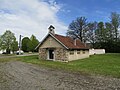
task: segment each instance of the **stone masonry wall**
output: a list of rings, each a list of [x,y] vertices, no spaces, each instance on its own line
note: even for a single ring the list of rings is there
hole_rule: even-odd
[[[55,53],[55,58],[56,60],[67,61],[68,59],[67,50],[66,50],[62,48],[56,48]]]
[[[47,59],[47,50],[43,48],[39,48],[39,58],[45,60]]]

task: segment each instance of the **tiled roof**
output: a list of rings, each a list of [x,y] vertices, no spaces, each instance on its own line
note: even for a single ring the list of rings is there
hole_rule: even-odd
[[[74,41],[71,37],[59,35],[58,34],[54,34],[56,35],[52,35],[57,39],[68,48],[71,49],[88,49],[88,47],[86,47],[86,45],[79,40],[77,38],[76,43],[75,45],[75,39]]]

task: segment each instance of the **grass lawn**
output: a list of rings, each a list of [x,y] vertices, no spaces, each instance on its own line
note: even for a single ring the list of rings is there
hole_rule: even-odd
[[[16,58],[10,57],[11,58],[6,57],[8,58],[0,58],[0,63],[8,62],[11,61],[22,60],[20,58]]]
[[[89,58],[84,59],[80,60],[72,61],[67,63],[61,62],[56,62],[43,60],[39,60],[38,57],[39,56],[34,56],[18,57],[24,62],[35,64],[42,66],[58,69],[66,70],[74,72],[77,72],[85,74],[93,74],[109,76],[116,77],[120,78],[120,53],[116,54],[110,54],[96,55],[92,56]]]

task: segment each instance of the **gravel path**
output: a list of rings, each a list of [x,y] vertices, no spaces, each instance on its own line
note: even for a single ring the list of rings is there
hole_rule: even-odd
[[[11,61],[13,62],[1,63],[0,64],[0,90],[120,90],[120,79],[104,77],[100,76],[90,76],[86,75],[74,74],[63,71],[46,68],[41,67],[36,65],[29,64],[18,61]]]

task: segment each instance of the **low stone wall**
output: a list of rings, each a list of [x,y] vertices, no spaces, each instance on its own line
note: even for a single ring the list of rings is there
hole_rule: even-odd
[[[47,59],[47,50],[43,48],[40,48],[39,51],[39,58],[45,60]]]
[[[62,48],[57,48],[55,51],[55,59],[58,60],[63,61],[67,61],[68,59],[67,50],[66,50]]]

